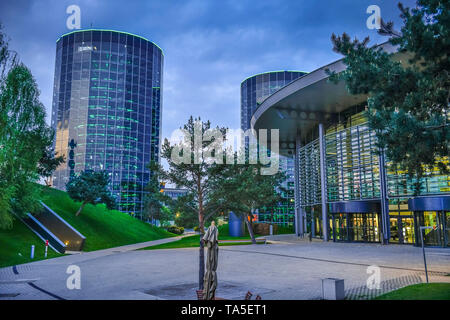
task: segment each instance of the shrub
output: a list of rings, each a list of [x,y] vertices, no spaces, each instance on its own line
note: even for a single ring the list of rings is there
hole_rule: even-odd
[[[183,227],[171,226],[167,228],[167,231],[175,234],[179,234],[180,235],[184,233],[184,229]]]
[[[262,235],[269,235],[270,233],[270,224],[268,223],[253,223],[253,230],[255,234]],[[273,234],[277,234],[278,229],[278,225],[274,223],[273,228]]]

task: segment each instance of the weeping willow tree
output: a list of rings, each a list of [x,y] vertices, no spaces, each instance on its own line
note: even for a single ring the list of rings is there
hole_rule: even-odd
[[[45,108],[39,100],[39,91],[36,83],[29,69],[18,61],[15,53],[9,50],[6,36],[0,28],[0,228],[12,228],[14,214],[23,215],[28,212],[37,210],[39,206],[39,186],[35,183],[39,180],[38,165],[44,149],[52,144],[53,130],[45,123]]]

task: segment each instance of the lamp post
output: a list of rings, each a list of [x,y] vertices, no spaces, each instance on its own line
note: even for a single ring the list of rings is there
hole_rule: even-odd
[[[423,230],[426,229],[431,229],[436,230],[436,226],[430,227],[432,226],[421,226],[420,229],[421,243],[423,255],[424,265],[426,278],[426,282],[429,283],[427,269],[427,265],[425,252],[423,234]]]

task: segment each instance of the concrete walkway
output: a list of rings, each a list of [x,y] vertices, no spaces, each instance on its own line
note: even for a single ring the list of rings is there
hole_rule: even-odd
[[[138,250],[144,248],[161,244],[177,241],[185,237],[193,235],[194,234],[187,233],[180,236],[149,241],[116,247],[86,252],[67,252],[69,256],[60,257],[55,259],[61,259],[66,258],[67,261],[63,261],[66,262],[72,261],[74,262],[83,261],[87,259],[92,259],[119,253],[121,253]],[[77,255],[79,257],[73,257]]]
[[[387,245],[352,243],[339,243],[316,241],[311,242],[297,239],[290,240],[282,237],[277,244],[244,245],[219,248],[218,277],[217,296],[229,299],[243,299],[248,290],[264,299],[318,299],[321,295],[321,278],[331,277],[344,279],[346,290],[350,298],[355,299],[374,296],[375,292],[367,292],[366,283],[368,278],[367,267],[373,265],[379,266],[381,271],[382,291],[417,282],[423,280],[423,264],[421,248],[404,245]],[[38,279],[31,284],[23,283],[0,285],[1,299],[196,299],[196,291],[198,284],[198,248],[165,249],[157,250],[135,250],[146,246],[173,241],[180,237],[116,248],[67,256],[17,266],[14,271],[12,267],[0,269],[0,279]],[[431,281],[448,282],[450,270],[450,250],[429,248],[426,252]],[[81,271],[81,289],[68,289],[67,284],[69,276],[67,270],[70,265],[77,265]]]
[[[116,247],[87,252],[71,251],[67,251],[65,256],[45,260],[41,260],[20,265],[16,268],[27,269],[34,265],[38,265],[45,264],[43,265],[69,264],[78,263],[95,259],[111,255],[133,251],[152,246],[177,241],[185,237],[193,235],[195,233],[187,233],[180,236],[160,239],[127,245]],[[13,282],[20,278],[12,271],[12,267],[8,267],[0,268],[0,284],[13,281]]]

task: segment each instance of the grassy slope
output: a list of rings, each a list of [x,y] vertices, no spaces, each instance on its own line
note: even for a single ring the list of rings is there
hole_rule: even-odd
[[[0,267],[2,267],[35,261],[44,259],[44,253],[45,247],[43,241],[26,226],[21,221],[16,219],[11,230],[0,230]],[[48,250],[48,258],[51,258],[61,256],[61,254],[57,253],[50,248]],[[30,259],[31,245],[35,245],[35,258],[32,260]]]
[[[450,283],[430,283],[428,284],[425,283],[421,284],[412,285],[390,292],[380,296],[375,299],[377,300],[450,300]]]
[[[75,214],[81,204],[71,200],[67,193],[54,189],[44,188],[42,200],[46,204],[76,229],[86,237],[84,251],[90,251],[153,240],[170,237],[174,235],[160,228],[155,227],[134,218],[124,213],[114,210],[107,210],[104,205],[87,205],[77,218]]]

